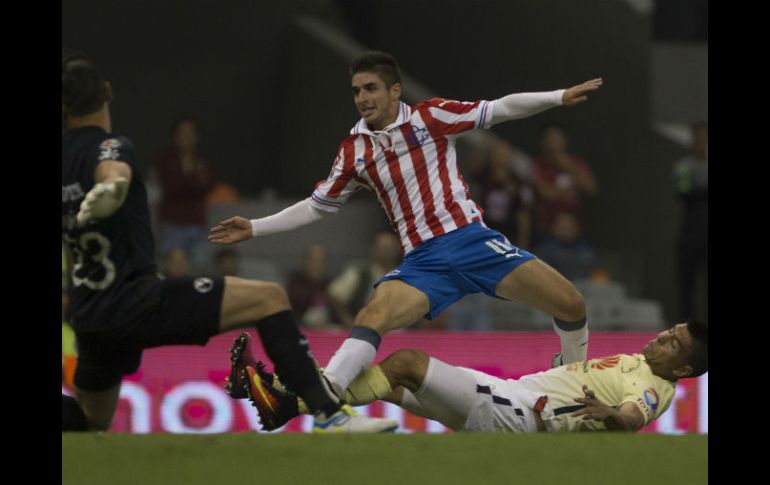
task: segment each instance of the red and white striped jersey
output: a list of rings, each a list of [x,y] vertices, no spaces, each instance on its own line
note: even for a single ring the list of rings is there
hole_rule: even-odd
[[[475,129],[490,127],[492,104],[488,101],[464,102],[434,98],[411,107],[401,101],[397,120],[382,131],[370,131],[362,118],[354,127],[349,136],[343,140],[328,178],[318,183],[309,201],[318,210],[336,212],[353,192],[361,188],[373,190],[399,237],[405,254],[426,241],[476,221],[482,221],[482,209],[469,198],[469,188],[458,171],[454,139]]]

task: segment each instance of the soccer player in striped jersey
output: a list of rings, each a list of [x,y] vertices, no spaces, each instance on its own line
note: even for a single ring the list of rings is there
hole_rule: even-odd
[[[462,102],[437,97],[411,106],[401,101],[401,78],[395,58],[384,52],[367,52],[353,61],[350,71],[353,101],[362,117],[340,145],[327,179],[318,183],[310,197],[274,215],[254,220],[235,216],[210,229],[209,240],[214,243],[229,244],[260,236],[298,228],[339,210],[352,193],[363,188],[374,191],[405,251],[404,263],[378,281],[372,300],[358,313],[349,337],[329,362],[323,374],[337,395],[341,395],[356,376],[373,363],[382,334],[410,325],[422,317],[433,318],[468,293],[481,293],[530,305],[553,316],[554,328],[560,337],[562,350],[554,359],[555,366],[580,361],[586,358],[588,338],[585,304],[581,294],[566,278],[530,253],[511,244],[503,235],[484,226],[481,208],[469,197],[468,188],[458,170],[455,147],[457,138],[476,129],[485,129],[502,122],[527,117],[556,106],[574,106],[587,100],[587,94],[600,88],[602,79],[594,79],[568,89],[546,92],[512,94],[492,101]]]

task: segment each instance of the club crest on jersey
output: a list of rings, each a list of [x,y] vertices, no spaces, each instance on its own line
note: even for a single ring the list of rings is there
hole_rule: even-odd
[[[193,281],[193,285],[196,291],[200,293],[207,293],[213,289],[213,280],[209,278],[205,277],[198,277]]]
[[[657,408],[659,403],[659,396],[653,387],[647,389],[643,392],[643,396],[646,403],[654,412]]]
[[[407,140],[408,144],[413,145],[422,145],[430,136],[426,128],[421,128],[412,126],[412,130],[407,136]]]

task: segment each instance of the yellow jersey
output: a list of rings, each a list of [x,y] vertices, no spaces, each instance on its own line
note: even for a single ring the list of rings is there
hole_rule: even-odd
[[[604,422],[591,419],[585,421],[582,416],[572,417],[571,414],[584,406],[574,400],[585,397],[582,388],[584,384],[594,392],[598,400],[612,407],[617,407],[627,402],[633,402],[645,416],[645,425],[657,418],[669,407],[675,392],[675,383],[654,375],[642,354],[619,354],[570,364],[534,374],[521,377],[517,382],[527,390],[540,395],[548,395],[548,406],[541,416],[548,431],[596,431],[607,430]]]

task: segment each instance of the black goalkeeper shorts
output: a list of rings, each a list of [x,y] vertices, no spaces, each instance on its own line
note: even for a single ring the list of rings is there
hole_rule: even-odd
[[[75,331],[77,344],[78,358],[74,379],[75,387],[85,391],[104,391],[120,383],[123,376],[136,372],[140,366],[143,349],[169,345],[205,345],[211,337],[219,333],[219,320],[224,288],[224,277],[190,277],[170,279],[159,279],[154,277],[144,280],[141,285],[152,285],[135,292],[142,295],[143,302],[131,297],[132,292],[122,292],[122,297],[115,303],[112,314],[103,316],[105,321],[120,322],[102,330],[82,332]],[[147,307],[143,317],[127,321],[120,321],[121,310],[131,308],[133,304]],[[147,295],[152,295],[148,306]]]

